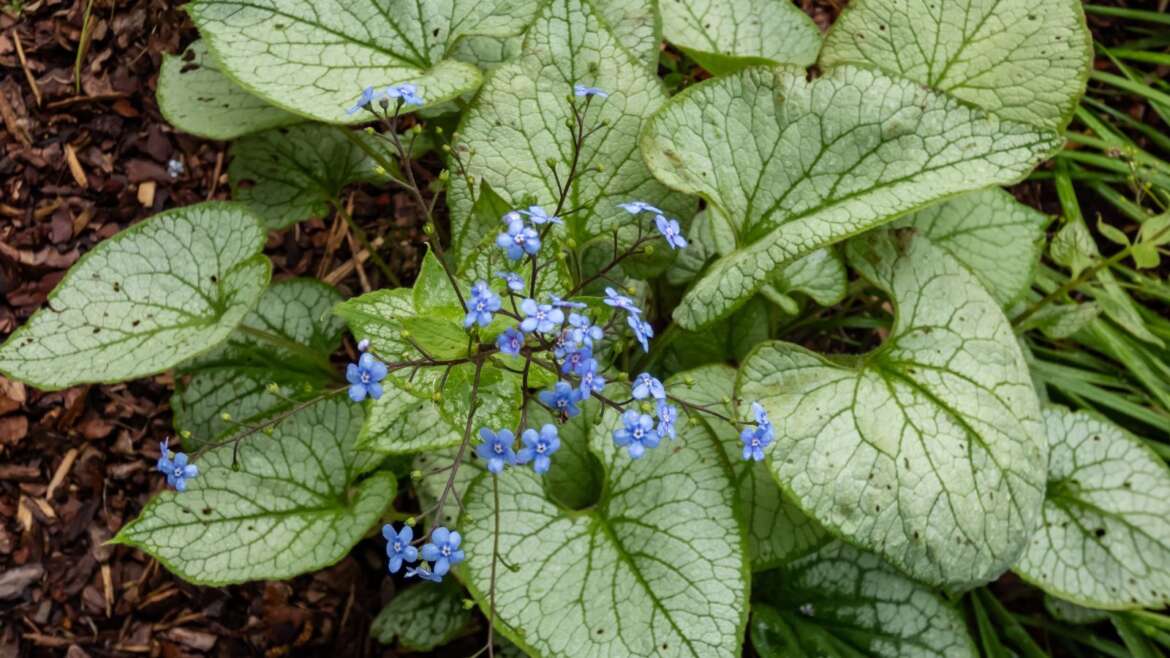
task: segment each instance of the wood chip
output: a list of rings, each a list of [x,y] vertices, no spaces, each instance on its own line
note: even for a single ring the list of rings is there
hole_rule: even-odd
[[[150,208],[154,205],[154,201],[156,188],[156,183],[153,181],[143,181],[139,186],[137,194],[137,198],[140,204],[144,207]]]
[[[87,177],[83,168],[72,145],[66,143],[64,147],[67,162],[70,172],[78,186],[84,189],[89,187]]]
[[[48,486],[46,493],[46,499],[51,500],[55,491],[68,475],[78,455],[78,449],[72,448],[67,451],[55,472]]]
[[[0,117],[11,134],[15,135],[20,142],[26,146],[31,146],[32,142],[31,138],[9,102],[5,89],[0,89]]]
[[[20,37],[18,31],[13,31],[14,41],[19,60],[38,107],[42,105],[42,98],[40,90],[32,73],[28,66]]]

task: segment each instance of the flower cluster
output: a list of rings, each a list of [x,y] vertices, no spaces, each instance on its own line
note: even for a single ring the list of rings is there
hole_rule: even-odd
[[[740,437],[744,444],[742,456],[744,460],[762,461],[765,457],[764,449],[774,441],[774,431],[766,410],[757,402],[753,402],[751,407],[756,425],[742,430]]]
[[[409,82],[390,86],[383,90],[377,90],[371,86],[367,86],[362,92],[355,104],[346,110],[347,115],[353,115],[364,109],[373,110],[374,101],[396,101],[405,105],[420,106],[425,103],[423,97],[418,94],[417,87]]]
[[[199,473],[197,465],[189,463],[188,455],[182,452],[175,453],[173,459],[169,450],[169,438],[160,443],[160,456],[156,464],[156,470],[164,474],[168,485],[181,493],[186,490],[188,480],[196,477]]]
[[[457,531],[452,531],[445,527],[437,527],[430,533],[430,541],[422,546],[421,550],[414,545],[413,530],[409,525],[405,525],[398,531],[392,525],[386,524],[382,530],[383,537],[387,541],[386,550],[389,573],[396,573],[406,564],[412,564],[418,561],[420,557],[425,561],[414,567],[407,567],[405,577],[414,577],[439,583],[452,567],[462,562],[465,557],[464,551],[460,548],[461,536]]]

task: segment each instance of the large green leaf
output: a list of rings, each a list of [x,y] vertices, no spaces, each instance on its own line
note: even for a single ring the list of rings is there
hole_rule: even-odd
[[[919,212],[896,223],[897,227],[911,226],[922,232],[935,244],[967,267],[1003,307],[1007,308],[1030,288],[1044,242],[1044,229],[1048,221],[1045,215],[1016,201],[1010,194],[1000,188],[990,188],[961,196]]]
[[[694,413],[692,417],[707,427],[718,437],[732,466],[734,483],[747,531],[751,568],[755,572],[773,568],[814,551],[829,540],[830,536],[785,496],[774,480],[767,464],[758,462],[742,463],[743,444],[737,429],[729,423],[708,414]],[[730,401],[734,393],[736,370],[726,365],[710,365],[671,378],[666,383],[669,392],[688,403],[706,408],[729,417],[736,415]]]
[[[1055,131],[1000,119],[903,78],[893,78],[876,70],[839,65],[810,83],[803,69],[793,67],[755,67],[692,87],[677,96],[647,123],[642,138],[642,151],[655,175],[672,188],[699,195],[737,225],[741,248],[716,262],[676,308],[675,320],[690,329],[727,315],[755,292],[786,262],[959,193],[1019,180],[1061,143]]]
[[[228,140],[253,132],[300,122],[302,118],[270,105],[245,91],[220,72],[218,64],[209,56],[205,43],[196,40],[182,55],[164,54],[159,76],[156,94],[161,114],[176,128],[184,132],[211,139]]]
[[[809,65],[814,63],[821,46],[821,32],[812,19],[790,0],[662,0],[661,5],[664,37],[689,54],[706,69],[716,74],[725,73],[746,65],[763,63]]]
[[[766,578],[761,589],[775,607],[753,604],[752,644],[762,658],[852,658],[862,656],[886,658],[974,658],[978,655],[961,614],[929,590],[902,575],[872,554],[861,551],[842,542],[836,542]]]
[[[847,63],[875,66],[887,72],[943,92],[966,103],[983,108],[1003,118],[1055,129],[1067,125],[1087,79],[1092,57],[1091,37],[1086,27],[1080,0],[946,0],[853,0],[834,24],[826,40],[819,60],[822,68]]]
[[[479,186],[486,182],[509,208],[536,202],[552,212],[560,195],[556,178],[564,182],[573,160],[573,133],[570,100],[583,107],[584,99],[573,97],[573,84],[596,86],[608,91],[609,98],[593,98],[584,116],[588,128],[598,130],[586,139],[576,165],[578,172],[563,210],[577,209],[566,220],[566,234],[580,246],[598,234],[622,228],[632,233],[633,219],[616,204],[640,198],[680,217],[689,217],[695,208],[692,201],[667,189],[652,177],[638,152],[638,136],[643,120],[667,100],[659,80],[649,68],[636,60],[617,39],[589,0],[554,0],[545,7],[525,37],[523,55],[516,61],[495,69],[463,119],[457,148],[474,151],[466,159],[474,190],[462,179],[454,183],[448,198],[456,225],[470,217]],[[478,240],[462,240],[463,251],[478,245]],[[556,164],[557,177],[550,172],[549,162]],[[471,232],[486,236],[486,228]],[[647,226],[652,216],[642,214]]]
[[[197,584],[216,585],[262,579],[284,579],[338,562],[373,525],[395,495],[395,479],[391,473],[380,472],[358,482],[358,475],[376,466],[380,457],[353,452],[353,443],[362,421],[361,407],[335,396],[303,410],[278,423],[271,437],[259,432],[238,444],[238,467],[233,467],[233,444],[213,449],[197,461],[200,471],[184,492],[165,491],[156,496],[138,518],[123,528],[113,542],[135,546],[155,557],[176,575]]]
[[[738,399],[762,402],[777,427],[769,460],[775,476],[797,503],[829,530],[879,554],[910,575],[926,582],[958,589],[992,579],[1015,562],[1038,523],[1044,490],[1046,450],[1037,399],[1022,352],[1000,307],[968,271],[925,238],[908,232],[881,232],[849,243],[850,261],[868,280],[889,294],[897,310],[889,338],[881,347],[862,357],[827,359],[796,345],[774,341],[758,348],[742,365]]]
[[[358,182],[385,183],[388,179],[387,173],[360,147],[356,145],[337,128],[318,124],[304,124],[267,131],[240,139],[232,147],[232,162],[228,169],[233,199],[248,206],[261,216],[270,230],[282,229],[302,220],[326,216],[347,185]],[[356,133],[353,138],[367,142],[367,148],[388,152],[388,147],[379,136]]]
[[[499,493],[499,558],[495,595],[498,630],[534,656],[738,656],[745,622],[748,572],[742,536],[735,517],[734,496],[721,448],[708,430],[695,424],[684,431],[676,442],[662,445],[635,462],[613,444],[611,433],[618,416],[609,410],[588,437],[590,451],[600,459],[606,474],[601,501],[584,511],[564,510],[545,497],[542,479],[527,468],[508,469],[494,481],[488,474],[475,479],[466,495],[461,523],[470,550],[462,573],[479,605],[487,610],[494,532],[494,485]]]
[[[1162,608],[1170,604],[1170,472],[1165,463],[1144,445],[1141,440],[1109,422],[1085,412],[1070,412],[1062,408],[1044,410],[1049,448],[1048,490],[1043,511],[1043,523],[1015,568],[1017,573],[1055,596],[1082,605],[1103,609]]]
[[[239,329],[220,347],[177,367],[180,372],[191,375],[187,382],[179,381],[171,401],[176,429],[184,433],[184,446],[190,448],[205,445],[272,414],[287,411],[297,404],[318,395],[330,380],[329,356],[339,345],[343,327],[340,320],[330,315],[331,308],[342,299],[334,289],[313,279],[293,279],[273,284],[264,294],[257,307],[244,318]],[[280,388],[275,393],[267,389],[273,382]]]
[[[261,252],[266,238],[257,218],[238,204],[210,202],[161,213],[98,244],[75,265],[48,298],[46,304],[0,346],[0,373],[43,389],[57,389],[81,383],[121,381],[158,373],[222,342],[260,298],[270,275],[270,262]]]
[[[380,611],[371,624],[370,634],[382,644],[390,644],[397,638],[401,647],[409,651],[423,652],[432,650],[451,641],[467,630],[472,622],[471,611],[463,607],[463,593],[460,587],[449,579],[440,584],[424,583],[407,588],[399,593]]]
[[[404,0],[199,0],[188,6],[190,14],[227,75],[240,83],[246,90],[296,114],[332,123],[369,121],[368,113],[345,114],[366,86],[382,87],[410,81],[430,105],[450,100],[477,88],[482,76],[475,66],[447,58],[460,36],[475,34],[502,37],[521,33],[540,4],[534,0],[432,0],[425,2]]]

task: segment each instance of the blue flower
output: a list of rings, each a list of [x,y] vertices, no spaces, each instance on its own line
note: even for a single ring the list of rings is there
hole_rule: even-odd
[[[530,298],[522,301],[519,308],[525,317],[520,324],[520,329],[526,333],[531,333],[535,331],[542,333],[554,332],[564,321],[564,315],[563,311],[548,304],[539,304],[534,300]]]
[[[592,350],[589,346],[584,346],[579,349],[569,352],[566,356],[561,368],[562,373],[570,373],[577,376],[581,376],[585,372],[595,368],[595,361],[592,357]]]
[[[514,436],[510,430],[504,429],[494,432],[487,428],[481,428],[479,433],[483,441],[476,449],[478,456],[487,462],[487,469],[494,474],[500,473],[506,465],[512,465],[516,463],[515,455],[513,449]]]
[[[369,339],[361,339],[357,344],[357,348],[359,352],[364,352],[368,351],[370,347],[370,343]]]
[[[632,394],[635,399],[641,400],[651,396],[656,399],[666,399],[666,393],[662,382],[648,373],[643,373],[635,379],[632,391]]]
[[[539,251],[541,244],[539,234],[533,229],[527,226],[520,220],[508,222],[506,233],[498,234],[496,242],[497,246],[504,250],[508,258],[512,260],[520,260],[524,254],[534,255]]]
[[[498,337],[496,342],[497,346],[502,353],[513,355],[518,355],[525,342],[525,337],[523,333],[514,328],[508,328]]]
[[[602,98],[607,98],[609,94],[603,90],[597,87],[586,86],[581,84],[574,84],[574,92],[577,97],[589,97],[596,96]]]
[[[554,294],[550,294],[551,304],[556,307],[563,308],[575,308],[579,309],[587,307],[587,304],[580,302],[575,302],[564,300]]]
[[[551,462],[549,457],[558,450],[560,446],[556,425],[544,424],[539,433],[533,429],[527,429],[521,437],[524,447],[517,452],[517,463],[526,464],[531,460],[535,471],[538,475],[548,472]]]
[[[167,483],[180,493],[186,490],[187,480],[194,478],[199,474],[197,465],[188,463],[188,455],[182,452],[177,452],[172,459],[169,452],[169,439],[163,441],[160,445],[161,455],[156,465],[157,470],[165,474]]]
[[[774,430],[766,412],[759,403],[753,402],[752,409],[757,426],[743,429],[740,436],[741,440],[744,444],[742,456],[744,460],[762,461],[765,457],[764,449],[774,441]]]
[[[635,316],[631,315],[627,317],[627,322],[633,331],[636,338],[643,348],[643,350],[648,352],[648,340],[654,336],[653,327],[647,322],[641,320]]]
[[[367,86],[362,92],[359,98],[354,105],[346,110],[347,115],[352,115],[360,111],[371,104],[375,100],[376,94],[372,86]]]
[[[590,369],[586,370],[580,377],[579,390],[582,396],[587,396],[594,392],[599,393],[603,390],[606,382],[604,378],[596,371],[597,365],[596,360],[592,360]]]
[[[559,380],[552,391],[542,391],[538,396],[539,401],[556,412],[562,420],[578,415],[580,411],[576,405],[582,398],[581,392],[575,389],[567,382]]]
[[[657,429],[658,434],[663,437],[668,435],[672,439],[676,438],[676,432],[675,423],[677,419],[678,410],[675,406],[668,403],[664,400],[659,400],[657,406],[659,422]]]
[[[417,577],[421,579],[437,583],[442,581],[442,577],[433,573],[424,562],[417,567],[407,567],[405,574],[405,578]]]
[[[606,297],[603,301],[609,306],[622,309],[634,315],[640,315],[641,309],[637,307],[632,299],[618,293],[611,287],[605,288]]]
[[[661,438],[654,426],[654,421],[651,416],[632,410],[627,410],[622,416],[623,427],[614,431],[613,436],[616,446],[627,447],[630,457],[636,459],[641,458],[647,448],[657,448]]]
[[[369,352],[363,352],[357,363],[351,363],[347,366],[346,375],[347,380],[350,384],[349,395],[353,401],[359,402],[365,399],[367,395],[376,401],[382,394],[382,387],[380,383],[386,376],[388,371],[386,365],[379,361]]]
[[[520,215],[526,216],[536,225],[542,225],[548,223],[563,224],[563,220],[559,217],[555,215],[550,215],[540,206],[534,205],[525,210],[513,211]]]
[[[594,341],[600,341],[604,335],[602,328],[593,324],[591,319],[585,315],[574,313],[570,313],[568,321],[571,328],[570,333],[571,340],[577,344],[593,347]]]
[[[673,219],[668,219],[662,215],[658,215],[655,219],[656,225],[659,231],[663,236],[668,245],[673,249],[687,247],[688,243],[681,232],[681,228],[678,221]]]
[[[513,292],[522,292],[525,287],[525,280],[521,275],[511,272],[497,272],[496,276],[504,280],[508,289]]]
[[[617,205],[631,214],[636,215],[642,212],[651,212],[658,215],[664,215],[663,211],[657,207],[643,201],[633,201],[631,202],[621,203]]]
[[[400,531],[396,532],[391,524],[385,524],[382,529],[382,533],[387,542],[386,551],[388,559],[388,569],[390,573],[398,573],[404,562],[412,563],[418,560],[418,549],[411,544],[413,539],[413,531],[411,527],[404,525]]]
[[[420,106],[424,104],[424,100],[417,92],[417,88],[414,84],[408,83],[403,83],[388,87],[385,93],[388,98],[393,99],[398,99],[408,105]]]
[[[487,282],[479,281],[472,286],[470,298],[467,303],[468,307],[464,322],[464,327],[469,328],[474,324],[485,327],[491,324],[493,313],[501,309],[501,299],[488,286]]]
[[[435,576],[441,577],[447,574],[452,566],[464,561],[464,552],[460,550],[461,536],[457,531],[450,531],[445,527],[438,527],[433,530],[430,537],[431,541],[422,547],[421,555],[424,559],[433,563],[433,572]]]

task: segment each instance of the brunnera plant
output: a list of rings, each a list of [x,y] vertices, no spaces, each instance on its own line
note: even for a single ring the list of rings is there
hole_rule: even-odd
[[[738,656],[746,640],[762,655],[974,656],[977,650],[951,597],[1012,571],[1061,601],[1109,611],[1170,603],[1170,472],[1138,439],[1099,417],[1043,405],[1010,321],[1027,299],[1047,219],[1003,192],[1057,150],[1090,68],[1090,41],[1077,0],[853,0],[826,36],[788,1],[441,0],[196,0],[187,7],[203,39],[162,65],[159,106],[178,129],[232,144],[232,201],[168,210],[98,245],[75,265],[42,309],[0,347],[0,372],[46,390],[175,371],[175,438],[162,444],[158,468],[174,490],[160,494],[113,541],[145,550],[182,578],[207,585],[289,577],[332,564],[380,528],[389,572],[424,581],[394,599],[373,624],[378,639],[425,651],[469,631],[464,587],[489,621],[485,654],[518,650],[533,656]],[[389,282],[399,281],[339,200],[351,183],[389,185],[414,197],[430,244],[415,282],[350,298],[314,279],[271,281],[264,234],[331,213],[346,221]],[[863,354],[821,354],[782,338],[801,319],[830,315],[859,290],[894,309],[882,344]],[[655,71],[663,38],[715,76],[672,97]],[[412,161],[437,150],[447,168],[425,185]],[[334,361],[347,329],[361,355],[342,370]],[[409,487],[419,508],[393,509],[399,486]]]

